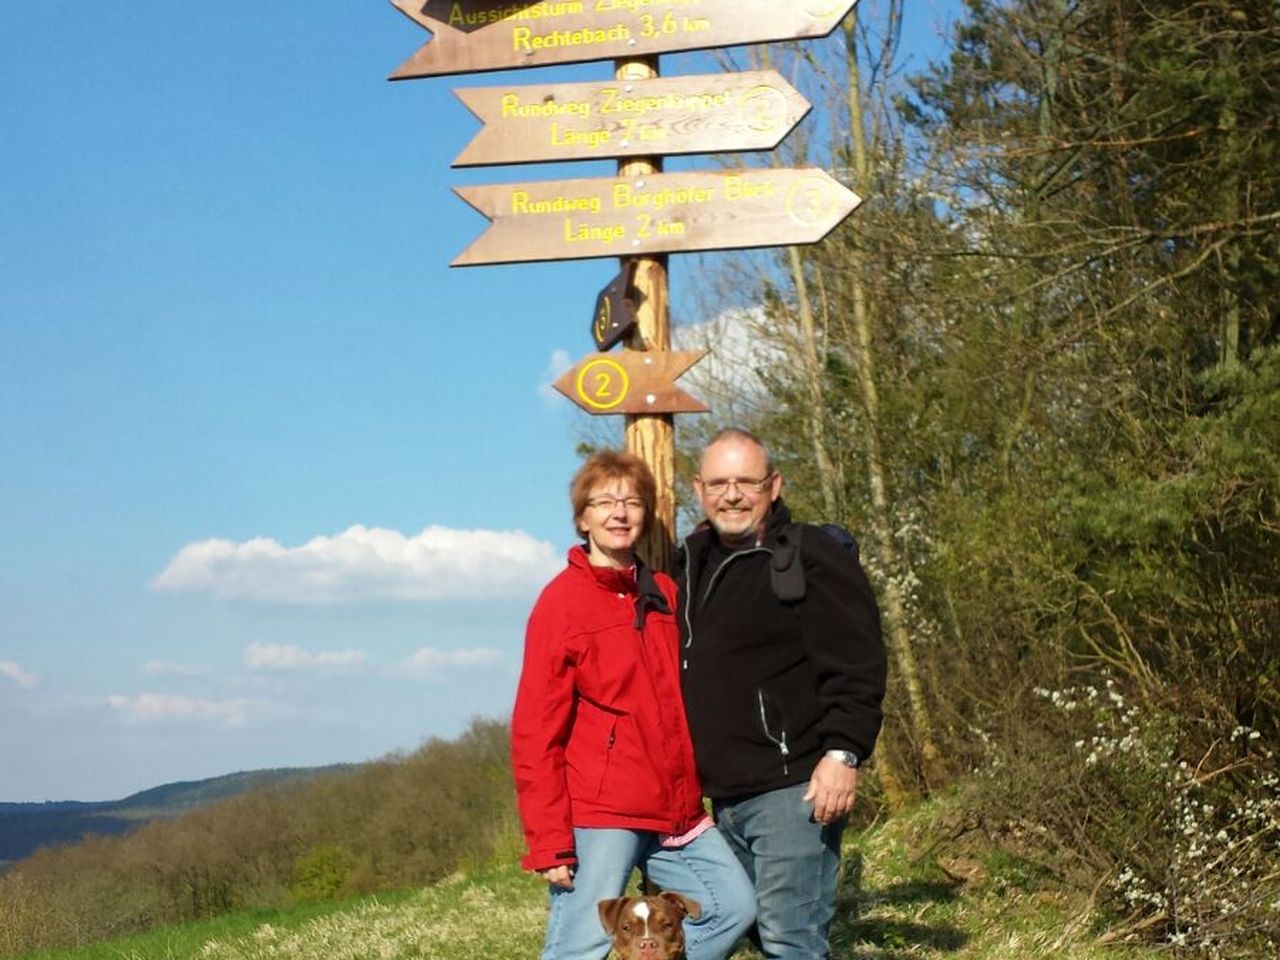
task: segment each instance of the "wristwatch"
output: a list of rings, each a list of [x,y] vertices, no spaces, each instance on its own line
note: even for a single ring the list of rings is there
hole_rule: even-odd
[[[836,760],[846,766],[855,769],[859,767],[859,759],[857,755],[851,751],[840,749],[830,749],[825,752],[825,756]]]

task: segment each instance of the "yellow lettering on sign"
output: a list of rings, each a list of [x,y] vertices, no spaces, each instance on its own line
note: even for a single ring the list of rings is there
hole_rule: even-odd
[[[600,108],[601,115],[624,114],[641,116],[658,111],[689,112],[705,113],[725,108],[731,101],[731,94],[726,92],[685,94],[677,93],[637,96],[620,96],[616,88],[604,88],[600,91],[605,98]]]
[[[508,93],[501,97],[501,118],[532,119],[563,116],[591,117],[592,105],[590,101],[571,101],[561,102],[551,99],[530,103],[523,102],[518,94]]]
[[[557,214],[579,211],[598,213],[602,210],[602,201],[599,196],[557,197],[550,199],[534,200],[527,190],[517,189],[511,193],[511,214],[516,215]]]
[[[512,50],[518,52],[532,53],[540,50],[584,46],[615,41],[625,41],[631,39],[631,31],[622,23],[607,29],[604,28],[554,31],[537,35],[530,27],[515,27],[512,32]]]
[[[456,2],[452,4],[448,22],[448,26],[461,28],[481,26],[505,20],[527,20],[551,18],[584,13],[584,3],[580,0],[565,0],[565,2],[550,2],[548,0],[532,3],[512,3],[480,10],[465,11],[462,3]]]
[[[773,196],[776,192],[776,185],[773,181],[752,182],[738,176],[731,175],[724,178],[726,200],[734,201],[760,198]]]
[[[682,222],[657,218],[647,213],[641,213],[636,216],[637,226],[637,236],[641,238],[684,236],[686,232],[686,225]]]
[[[596,148],[609,143],[613,137],[609,130],[586,130],[561,129],[558,122],[552,124],[550,130],[550,141],[553,146],[585,146],[591,148]]]
[[[618,10],[634,12],[641,9],[658,6],[687,6],[697,4],[701,0],[595,0],[595,12],[604,12]]]
[[[709,187],[692,186],[676,187],[664,187],[658,190],[646,191],[635,190],[629,182],[615,182],[612,195],[614,209],[624,209],[632,207],[645,207],[660,210],[672,205],[689,205],[710,203],[714,198],[716,189]]]
[[[607,246],[626,237],[626,227],[622,224],[595,225],[581,222],[576,223],[570,218],[566,218],[563,222],[563,238],[566,243],[574,243],[595,242]]]

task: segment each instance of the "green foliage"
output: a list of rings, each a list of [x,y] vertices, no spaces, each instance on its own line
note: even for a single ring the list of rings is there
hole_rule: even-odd
[[[772,398],[753,421],[781,464],[788,500],[804,518],[838,519],[856,531],[881,601],[895,667],[905,646],[921,669],[916,690],[901,669],[892,670],[878,772],[922,794],[938,790],[944,779],[926,775],[920,745],[928,732],[955,775],[981,770],[991,788],[970,798],[983,824],[1015,855],[1098,897],[1089,922],[1117,937],[1144,938],[1204,956],[1249,956],[1279,932],[1275,828],[1247,816],[1268,807],[1280,769],[1280,371],[1280,169],[1274,105],[1280,101],[1280,24],[1271,1],[968,0],[947,58],[895,88],[890,70],[850,91],[847,47],[821,48],[803,67],[826,79],[832,103],[861,98],[869,176],[856,186],[868,199],[846,226],[806,253],[798,276],[781,257],[750,286],[779,355],[757,372]],[[1032,691],[1107,690],[1109,679],[1135,716],[1062,713]],[[823,410],[813,413],[814,384],[802,350],[801,300],[816,304]],[[820,443],[834,464],[839,516],[824,505]],[[1088,764],[1093,738],[1144,746]],[[1195,827],[1232,848],[1190,844],[1184,831],[1194,803]],[[1199,855],[1223,873],[1221,880],[1196,872]],[[854,156],[853,143],[833,143],[830,156]]]
[[[354,858],[341,846],[328,844],[312,848],[297,859],[294,865],[292,892],[297,900],[321,900],[334,898],[343,890],[355,867]]]
[[[82,844],[43,850],[0,875],[0,955],[48,947],[70,947],[178,922],[213,918],[248,909],[275,909],[291,902],[411,887],[437,881],[465,863],[487,863],[499,846],[509,850],[514,810],[505,725],[479,719],[456,741],[432,740],[410,755],[333,773],[299,785],[250,791],[172,820],[152,822],[124,838],[94,838]]]
[[[832,960],[852,960],[874,956],[943,960],[1003,960],[1015,956],[1038,960],[1120,960],[1126,953],[1101,947],[1079,922],[1088,898],[1047,886],[1032,865],[987,844],[975,831],[956,830],[965,817],[957,794],[908,810],[859,834],[847,833],[833,937]],[[325,960],[374,957],[445,960],[503,959],[536,956],[542,941],[547,913],[546,884],[507,861],[503,866],[452,875],[417,891],[329,903],[311,902],[284,909],[244,911],[224,917],[89,946],[23,956],[21,960]],[[759,960],[759,955],[743,942],[731,960]],[[1130,960],[1152,960],[1153,951],[1131,951]]]

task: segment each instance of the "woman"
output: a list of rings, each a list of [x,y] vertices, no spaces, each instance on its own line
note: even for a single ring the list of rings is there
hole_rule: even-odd
[[[602,960],[610,945],[597,913],[597,901],[620,896],[637,864],[659,886],[698,901],[702,913],[684,921],[689,960],[723,960],[754,918],[754,890],[737,860],[704,812],[680,691],[674,582],[642,565],[633,551],[654,509],[654,479],[644,462],[630,453],[603,450],[588,459],[573,478],[570,493],[575,527],[585,542],[570,549],[567,567],[544,588],[529,618],[522,671],[511,724],[513,769],[528,853],[521,862],[549,882],[551,907],[542,960]]]

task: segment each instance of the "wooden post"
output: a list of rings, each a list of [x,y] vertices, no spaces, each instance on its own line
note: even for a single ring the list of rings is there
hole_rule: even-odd
[[[652,568],[668,572],[673,568],[675,539],[675,450],[674,417],[671,413],[658,415],[628,415],[625,420],[626,448],[641,457],[652,470],[656,483],[656,510],[638,550]],[[637,303],[637,325],[627,344],[631,349],[665,351],[671,348],[667,261],[666,255],[622,258],[624,268],[630,258],[635,262],[634,286]],[[659,75],[658,60],[656,56],[616,61],[616,78],[621,82],[653,79]],[[618,161],[619,176],[639,177],[662,172],[661,156],[641,156]]]

